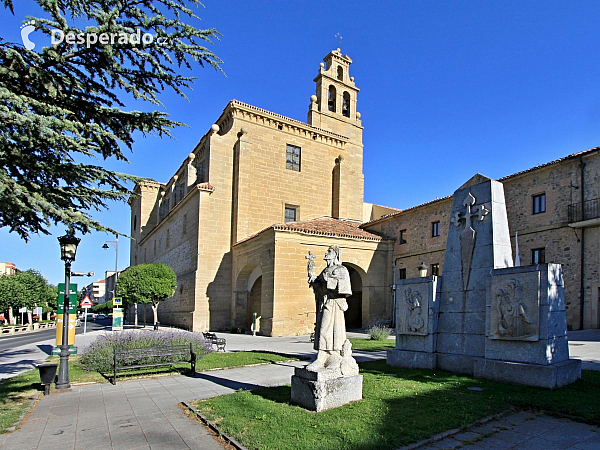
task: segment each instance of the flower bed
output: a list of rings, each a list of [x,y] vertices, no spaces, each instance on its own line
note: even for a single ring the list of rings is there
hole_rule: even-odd
[[[179,330],[157,332],[145,330],[146,331],[131,331],[115,332],[103,335],[98,338],[88,347],[82,352],[79,361],[82,367],[88,371],[97,371],[103,373],[111,371],[113,367],[113,350],[115,347],[120,348],[140,348],[154,346],[163,346],[186,345],[192,344],[194,351],[199,358],[212,351],[210,343],[207,343],[200,333],[196,333]]]

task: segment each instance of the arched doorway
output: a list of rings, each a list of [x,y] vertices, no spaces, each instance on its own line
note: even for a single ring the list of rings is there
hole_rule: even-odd
[[[253,314],[257,312],[257,316],[261,316],[262,282],[262,272],[260,266],[249,264],[241,270],[236,281],[235,302],[233,305],[233,326],[243,328],[249,331],[253,322]]]
[[[355,329],[362,328],[362,295],[363,285],[362,278],[359,272],[349,265],[344,263],[344,266],[348,269],[350,277],[352,294],[351,296],[347,298],[348,305],[348,309],[345,313],[345,319],[346,329]]]
[[[247,330],[251,330],[253,322],[254,313],[256,313],[257,317],[261,317],[261,304],[262,282],[262,273],[254,281],[248,292],[247,299],[246,319],[245,321]],[[248,280],[252,282],[252,279]]]

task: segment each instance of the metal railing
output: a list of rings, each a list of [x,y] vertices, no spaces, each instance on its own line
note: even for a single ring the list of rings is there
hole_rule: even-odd
[[[569,223],[578,222],[593,219],[600,217],[599,199],[592,199],[586,201],[573,204],[568,206],[568,219]]]

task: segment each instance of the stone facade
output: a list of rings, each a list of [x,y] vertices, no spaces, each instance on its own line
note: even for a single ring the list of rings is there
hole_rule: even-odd
[[[598,272],[600,265],[600,211],[599,207],[600,149],[594,148],[500,179],[504,187],[514,260],[517,234],[521,265],[532,264],[532,251],[543,248],[545,263],[562,263],[564,273],[567,321],[569,329],[596,328],[600,326],[599,296],[600,280]],[[438,264],[438,275],[442,275],[451,205],[453,198],[449,196],[384,217],[361,225],[364,229],[379,233],[391,239],[395,239],[393,260],[395,268],[394,276],[416,277],[421,262],[428,266],[428,274],[432,275],[432,265]],[[545,211],[534,214],[534,200],[544,194]],[[433,236],[432,223],[439,221],[439,236]]]
[[[235,100],[231,101],[167,183],[144,182],[137,185],[131,201],[131,264],[167,262],[179,277],[176,295],[159,306],[159,321],[197,331],[218,330],[233,326],[248,328],[252,312],[260,313],[262,334],[295,334],[312,332],[314,308],[310,307],[310,295],[304,283],[284,284],[304,270],[303,257],[314,246],[337,244],[361,252],[354,277],[365,288],[350,299],[352,317],[346,316],[348,327],[366,326],[381,321],[394,321],[392,311],[397,301],[390,288],[398,278],[418,277],[418,266],[424,262],[430,275],[442,275],[452,196],[401,211],[364,203],[362,124],[357,107],[358,88],[350,74],[351,59],[337,50],[328,53],[315,78],[316,95],[311,96],[306,124]],[[599,192],[600,166],[599,149],[591,149],[500,179],[504,187],[513,253],[518,239],[521,265],[529,265],[534,251],[543,251],[543,262],[562,263],[564,271],[567,321],[570,329],[600,327],[600,219]],[[372,238],[338,231],[338,224],[359,224]],[[289,219],[307,226],[295,231],[279,227]],[[544,211],[533,214],[534,203],[543,195]],[[332,231],[329,223],[315,221],[323,216],[338,220]],[[303,236],[296,245],[290,236]]]
[[[361,116],[356,110],[357,87],[349,73],[350,58],[335,50],[325,57],[316,77],[316,95],[311,96],[307,124],[234,100],[229,103],[219,118],[167,183],[147,182],[138,184],[130,202],[132,223],[131,264],[163,262],[172,267],[178,278],[178,287],[174,296],[159,305],[159,321],[196,331],[219,330],[232,326],[249,328],[249,319],[255,311],[261,318],[260,333],[270,335],[310,333],[314,322],[314,304],[302,274],[303,284],[295,283],[295,265],[304,270],[304,256],[310,244],[295,242],[279,229],[269,227],[289,221],[304,222],[323,217],[354,223],[355,230],[365,215],[386,214],[395,210],[363,203],[363,153]],[[365,289],[382,303],[378,306],[367,304],[371,294],[364,294],[365,309],[357,313],[366,326],[371,320],[388,318],[390,314],[390,280],[377,280],[377,287],[364,282]],[[377,235],[364,232],[378,242],[359,240],[352,247],[369,247],[364,256],[356,256],[364,273],[368,271],[376,246],[383,245]],[[335,231],[322,234],[332,243],[340,245]],[[383,278],[391,276],[391,269],[386,266]],[[316,238],[312,230],[310,240]]]

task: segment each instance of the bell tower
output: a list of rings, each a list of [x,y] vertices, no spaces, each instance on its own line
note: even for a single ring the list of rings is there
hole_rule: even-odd
[[[354,78],[350,76],[349,67],[352,61],[347,55],[342,56],[341,49],[331,51],[320,65],[319,73],[315,79],[316,85],[316,95],[311,96],[311,102],[308,115],[307,124],[357,140],[362,143],[362,127],[360,119],[360,114],[356,109],[357,96],[359,89],[355,86]]]

